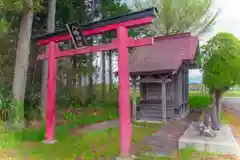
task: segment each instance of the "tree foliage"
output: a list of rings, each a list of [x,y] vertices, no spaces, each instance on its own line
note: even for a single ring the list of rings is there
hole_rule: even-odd
[[[183,32],[190,32],[196,35],[201,35],[210,31],[215,23],[216,18],[219,12],[211,13],[210,10],[212,4],[212,0],[134,0],[133,7],[134,9],[139,10],[150,7],[156,7],[158,10],[157,18],[153,24],[150,28],[152,30],[152,34],[159,35],[170,35]]]
[[[0,0],[0,15],[1,19],[0,22],[0,35],[1,37],[8,33],[10,28],[16,17],[17,16],[21,16],[23,13],[24,4],[26,3],[30,9],[32,9],[35,13],[40,12],[42,8],[41,4],[42,0],[35,0],[30,3],[26,0]]]
[[[232,86],[238,83],[239,83],[240,73],[240,43],[239,39],[238,39],[231,34],[227,33],[218,33],[218,34],[208,41],[206,45],[203,45],[202,49],[203,49],[202,53],[203,71],[203,81],[205,85],[209,88],[211,92],[216,91],[223,92],[227,90]]]
[[[227,33],[219,33],[211,39],[206,44],[202,46],[201,62],[203,73],[203,82],[209,89],[212,99],[213,112],[212,117],[212,127],[216,129],[220,129],[220,111],[219,100],[224,92],[230,89],[230,87],[235,85],[235,84],[239,83],[240,71],[240,40],[235,37],[231,34]]]
[[[1,16],[0,27],[0,74],[2,77],[0,80],[0,90],[2,86],[5,92],[0,91],[2,93],[12,93],[11,89],[14,71],[14,67],[18,42],[18,35],[20,32],[20,25],[24,6],[26,6],[24,2],[29,0],[0,0],[0,18]],[[91,56],[85,55],[62,59],[58,61],[58,92],[57,96],[59,105],[65,107],[77,104],[82,104],[82,100],[87,96],[86,91],[83,95],[78,94],[84,86],[81,82],[83,77],[87,76],[92,77],[92,73],[96,71],[96,66],[92,67],[92,62],[96,60],[96,54],[91,54]],[[99,0],[98,4],[94,10],[90,10],[86,13],[86,1],[91,2],[91,0],[57,0],[56,15],[56,30],[66,29],[65,24],[74,21],[79,20],[82,24],[101,19],[102,18],[107,18],[124,14],[130,11],[126,5],[119,0]],[[25,73],[21,75],[27,75],[27,80],[24,105],[25,119],[26,115],[33,111],[38,110],[40,92],[41,72],[41,61],[36,61],[36,57],[40,50],[44,50],[44,47],[40,48],[36,48],[34,41],[31,40],[29,60],[29,66],[26,62],[28,50],[21,53],[21,57],[24,57],[24,67]],[[48,0],[32,0],[33,4],[28,5],[27,9],[30,11],[34,11],[32,31],[31,31],[34,36],[48,32],[47,31]],[[60,48],[68,49],[72,47],[70,40],[65,42],[59,43]],[[96,40],[93,44],[102,43],[102,39],[96,36]],[[93,96],[89,96],[93,101],[98,100],[95,96],[100,92],[96,92]],[[19,87],[21,87],[22,95],[23,91],[24,85],[18,81]],[[62,104],[63,101],[68,101],[69,105]],[[24,96],[21,96],[21,100],[24,99]],[[116,36],[116,33],[110,36]],[[107,37],[109,41],[112,39]],[[23,40],[20,42],[28,42]],[[8,95],[4,98],[7,99]],[[78,83],[80,85],[74,85]],[[1,103],[0,105],[0,111],[1,109]],[[66,86],[65,82],[68,83]]]

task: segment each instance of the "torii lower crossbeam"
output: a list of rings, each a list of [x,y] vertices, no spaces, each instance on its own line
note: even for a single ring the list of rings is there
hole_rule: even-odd
[[[118,62],[119,84],[119,104],[120,126],[120,152],[121,156],[129,156],[131,144],[132,126],[131,122],[130,99],[130,93],[129,74],[128,67],[129,63],[128,56],[128,47],[135,47],[147,45],[153,45],[153,38],[145,38],[134,40],[128,36],[128,29],[124,27],[119,27],[117,30],[117,39],[110,44],[106,44],[94,46],[89,46],[82,48],[63,51],[59,51],[57,42],[52,42],[48,45],[48,49],[47,54],[42,54],[38,56],[38,59],[48,59],[48,76],[47,97],[46,120],[46,132],[45,141],[50,142],[55,140],[54,132],[55,128],[55,115],[56,93],[56,86],[57,66],[56,59],[62,57],[71,56],[79,54],[84,54],[102,51],[107,50],[118,49]]]

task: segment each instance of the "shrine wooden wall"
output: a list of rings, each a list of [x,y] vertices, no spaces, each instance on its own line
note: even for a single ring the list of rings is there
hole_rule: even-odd
[[[166,84],[166,97],[167,117],[170,118],[175,117],[181,114],[187,110],[188,92],[188,68],[187,64],[183,64],[179,69],[177,73],[173,75],[171,81]],[[142,101],[139,107],[140,111],[142,107],[142,112],[146,113],[150,110],[155,110],[156,116],[154,113],[154,118],[158,118],[161,119],[162,111],[162,84],[160,83],[145,83],[140,85],[141,97]]]

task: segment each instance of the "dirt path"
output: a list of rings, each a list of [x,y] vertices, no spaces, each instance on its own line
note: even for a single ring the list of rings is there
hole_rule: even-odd
[[[115,126],[119,125],[119,121],[117,120],[110,120],[112,121],[107,121],[103,122],[90,125],[86,126],[82,128],[76,128],[71,131],[72,135],[77,135],[88,132],[89,131],[102,130],[115,127]]]
[[[240,97],[225,97],[225,99],[224,97],[222,101],[223,105],[224,110],[225,109],[229,109],[234,111],[236,115],[240,118]]]
[[[240,142],[240,111],[240,97],[236,97],[232,98],[228,97],[230,98],[224,98],[223,103],[223,108],[225,113],[226,114],[224,115],[228,117],[228,121],[231,121],[230,124],[231,122],[230,126],[232,130],[232,134],[233,133],[235,138],[240,145]]]
[[[178,150],[178,141],[190,124],[194,121],[198,121],[200,114],[192,113],[185,119],[171,122],[162,127],[160,130],[151,136],[150,137],[146,137],[139,146],[147,146],[149,149],[151,154],[152,153],[158,155],[168,156],[172,154],[174,152]],[[137,152],[138,148],[134,148],[134,151]]]

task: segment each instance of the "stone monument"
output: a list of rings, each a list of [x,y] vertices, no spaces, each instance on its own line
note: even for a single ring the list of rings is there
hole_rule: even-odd
[[[197,131],[192,127],[193,123],[185,132],[183,136],[179,139],[179,149],[182,149],[188,147],[194,148],[198,151],[203,151],[212,153],[216,153],[220,155],[227,155],[240,156],[240,150],[239,146],[234,137],[229,126],[228,125],[224,125],[222,126],[220,131],[216,131],[214,137],[200,136],[198,131]]]
[[[220,155],[227,155],[240,156],[240,148],[233,135],[231,131],[231,128],[227,125],[225,125],[221,126],[221,129],[213,130],[211,126],[211,116],[209,116],[209,112],[205,112],[204,121],[194,122],[188,127],[184,134],[179,140],[179,149],[182,149],[188,147],[194,148],[198,151],[203,151],[212,153],[216,153]]]

